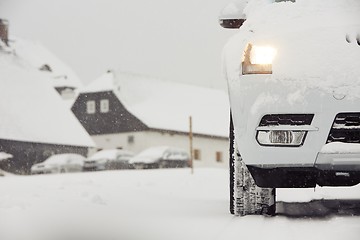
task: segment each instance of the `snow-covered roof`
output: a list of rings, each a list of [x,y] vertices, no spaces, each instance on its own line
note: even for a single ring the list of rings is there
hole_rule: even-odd
[[[94,146],[93,141],[71,111],[65,106],[63,101],[60,96],[53,87],[50,79],[36,69],[30,66],[21,58],[16,55],[4,53],[0,51],[0,75],[1,79],[0,96],[0,139],[42,143],[55,144],[78,146]]]
[[[18,38],[13,38],[10,44],[10,46],[14,51],[18,57],[22,58],[28,64],[35,68],[40,70],[42,68],[42,72],[50,77],[51,82],[54,87],[65,87],[63,86],[78,88],[82,87],[82,83],[74,71],[57,57],[42,45],[40,43],[22,39]]]
[[[115,71],[109,71],[81,91],[83,92],[89,92],[112,91],[116,94],[127,110],[139,119],[150,128],[175,131],[184,132],[189,132],[189,116],[192,116],[193,128],[193,133],[224,137],[228,137],[229,115],[229,106],[227,93],[222,90],[202,87],[173,82],[160,80],[145,76]]]

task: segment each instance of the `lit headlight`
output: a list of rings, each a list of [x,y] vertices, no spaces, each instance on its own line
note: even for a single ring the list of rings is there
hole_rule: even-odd
[[[243,75],[250,74],[271,74],[272,72],[272,66],[273,58],[274,60],[276,54],[276,50],[272,47],[266,46],[253,46],[252,44],[248,44],[245,52],[244,59],[242,63],[242,73]]]

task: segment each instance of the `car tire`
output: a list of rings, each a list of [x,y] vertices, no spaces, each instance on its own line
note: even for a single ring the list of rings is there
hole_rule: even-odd
[[[230,212],[231,214],[240,216],[252,214],[275,216],[276,211],[276,203],[275,188],[261,188],[256,185],[255,182],[242,159],[240,154],[236,146],[234,128],[231,113],[230,114],[230,121],[229,136],[230,140],[229,153],[230,183],[229,181],[230,191]]]

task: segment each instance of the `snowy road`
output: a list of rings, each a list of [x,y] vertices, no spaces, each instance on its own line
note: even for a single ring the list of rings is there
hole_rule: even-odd
[[[281,189],[277,190],[278,215],[273,218],[258,216],[234,217],[228,213],[228,171],[223,169],[196,169],[193,176],[187,168],[180,170],[148,170],[116,171],[55,175],[29,176],[12,176],[0,178],[0,240],[7,240],[112,240],[119,239],[130,240],[151,240],[232,239],[238,238],[265,239],[328,239],[360,239],[360,187],[301,189]]]

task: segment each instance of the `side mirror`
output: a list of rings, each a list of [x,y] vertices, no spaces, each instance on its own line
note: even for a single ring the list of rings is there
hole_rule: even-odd
[[[237,0],[227,5],[221,12],[219,18],[219,23],[222,27],[227,28],[236,29],[240,28],[245,21],[247,16],[243,13],[247,3],[247,0]]]

